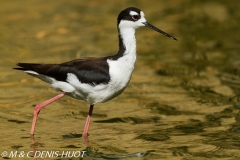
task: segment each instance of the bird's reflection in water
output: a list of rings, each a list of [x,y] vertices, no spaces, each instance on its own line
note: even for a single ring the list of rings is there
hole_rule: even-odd
[[[30,152],[29,156],[34,157],[35,153],[36,153],[36,149],[39,148],[44,148],[44,143],[42,143],[35,141],[34,136],[35,135],[30,135],[30,139],[32,143],[30,146],[30,149],[29,154]]]
[[[74,138],[78,138],[82,137],[84,143],[87,148],[89,145],[89,143],[88,134],[85,135],[81,134],[66,134],[68,135],[63,135],[61,136],[65,139]]]
[[[150,155],[152,151],[140,152],[133,153],[127,154],[104,154],[106,153],[96,151],[96,149],[92,148],[88,143],[88,146],[84,149],[80,151],[82,153],[80,157],[79,155],[79,158],[85,157],[94,159],[95,160],[100,160],[117,159],[115,160],[120,159],[134,157],[141,158],[139,157],[144,157]],[[34,157],[35,153],[37,152],[40,147],[41,149],[41,150],[45,147],[43,143],[35,141],[34,136],[30,136],[31,141],[32,143],[30,146],[30,150],[31,154],[29,154],[29,156]],[[88,137],[83,137],[84,142],[86,139],[88,142]],[[55,157],[56,158],[62,158],[62,156],[60,153],[59,156]],[[74,136],[72,135],[65,135],[65,139],[66,137],[67,136]],[[65,158],[67,158],[66,155]],[[51,158],[50,156],[49,158]],[[71,158],[73,158],[72,156]]]
[[[105,154],[102,152],[93,151],[91,148],[92,147],[88,147],[84,150],[83,151],[85,152],[84,157],[93,158],[95,160],[101,160],[116,159],[120,159],[134,157],[139,157],[137,158],[144,157],[150,155],[151,152],[139,152],[127,154],[121,154],[123,155],[119,154],[118,155],[114,154]]]

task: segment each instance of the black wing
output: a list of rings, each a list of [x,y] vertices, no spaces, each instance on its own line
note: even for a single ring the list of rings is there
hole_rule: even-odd
[[[43,64],[23,63],[16,64],[22,68],[14,68],[14,69],[26,71],[29,70],[37,72],[39,74],[45,75],[54,78],[59,81],[66,81],[67,79],[67,73],[71,73],[75,74],[81,83],[87,83],[92,85],[101,84],[101,83],[106,84],[110,81],[109,70],[109,66],[105,58],[87,58],[83,59],[79,59],[59,64]]]

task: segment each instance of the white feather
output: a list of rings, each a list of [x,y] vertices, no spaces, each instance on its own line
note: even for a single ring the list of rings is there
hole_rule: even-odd
[[[60,81],[54,81],[53,83],[52,81],[51,87],[56,88],[54,89],[60,90],[64,92],[74,92],[75,90],[75,88],[70,84],[66,82]]]
[[[37,72],[29,70],[25,70],[27,71],[23,71],[25,72],[32,75],[39,75]]]

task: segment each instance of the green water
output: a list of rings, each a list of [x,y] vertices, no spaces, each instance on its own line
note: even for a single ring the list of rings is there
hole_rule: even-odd
[[[231,160],[240,158],[240,95],[240,48],[239,44],[240,2],[236,0],[229,2],[221,0],[217,1],[196,0],[148,1],[108,1],[76,1],[72,0],[50,1],[43,0],[7,1],[0,0],[0,65],[0,130],[0,153],[7,152],[5,159],[29,159],[26,155],[20,158],[20,152],[29,153],[35,153],[39,151],[57,151],[61,152],[86,151],[83,159],[168,159],[179,160],[226,159]],[[134,72],[130,83],[124,92],[118,97],[106,103],[95,105],[89,133],[89,148],[85,146],[81,137],[89,105],[85,102],[65,97],[51,104],[42,110],[37,121],[34,141],[29,135],[34,106],[58,94],[47,84],[22,72],[12,70],[17,62],[52,63],[59,63],[82,57],[98,57],[112,55],[117,52],[118,42],[116,24],[116,18],[119,12],[129,6],[136,6],[143,10],[149,22],[177,38],[179,41],[174,41],[162,35],[147,28],[138,29],[136,33],[138,54]],[[10,157],[11,151],[18,151],[17,157]],[[53,159],[72,159],[65,157],[52,158]]]

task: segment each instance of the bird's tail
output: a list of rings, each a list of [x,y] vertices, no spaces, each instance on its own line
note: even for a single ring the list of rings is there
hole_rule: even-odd
[[[32,63],[17,63],[16,65],[20,67],[16,68],[13,68],[13,69],[25,71],[28,70],[33,70],[34,72],[34,66],[38,65],[40,64]]]

